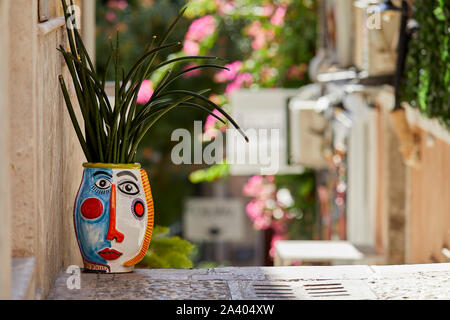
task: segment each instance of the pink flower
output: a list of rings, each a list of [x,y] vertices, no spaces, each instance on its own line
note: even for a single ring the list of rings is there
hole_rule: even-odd
[[[283,234],[287,232],[287,227],[286,223],[281,222],[277,221],[273,221],[271,226],[275,233],[278,234]]]
[[[277,70],[268,66],[264,66],[262,67],[261,68],[261,80],[262,82],[266,82],[272,80],[276,75]]]
[[[211,139],[215,138],[220,131],[222,131],[223,130],[218,130],[216,127],[218,120],[218,119],[211,115],[208,115],[208,116],[205,122],[204,127],[205,137]],[[220,117],[221,113],[216,109],[212,113]]]
[[[215,127],[217,120],[218,122],[217,118],[216,118],[211,115],[209,115],[206,120],[205,123],[204,128],[206,132],[207,130]],[[214,109],[213,114],[218,115],[216,116],[221,116],[221,113],[216,109]]]
[[[257,21],[252,22],[248,28],[247,33],[249,36],[256,37],[258,34],[263,33],[264,33],[264,30],[262,26],[260,21],[259,20],[255,20]]]
[[[193,21],[188,30],[185,36],[185,39],[195,41],[201,42],[202,41],[214,33],[216,29],[216,25],[214,17],[212,15],[208,15]]]
[[[286,7],[282,6],[283,7],[278,7],[275,12],[270,21],[275,26],[281,26],[284,22],[284,20],[286,12]]]
[[[271,240],[271,249],[269,251],[270,256],[273,257],[274,257],[275,253],[275,246],[276,242],[277,242],[281,240],[286,240],[288,236],[279,234],[274,234]]]
[[[286,74],[288,79],[297,79],[302,80],[304,77],[304,75],[308,68],[306,64],[302,64],[299,66],[292,66],[287,70]]]
[[[197,42],[189,40],[187,40],[184,42],[183,51],[184,52],[189,55],[198,55],[200,50],[199,44]]]
[[[253,225],[255,229],[260,230],[265,230],[269,228],[271,224],[271,222],[270,218],[266,217],[262,216],[264,217],[259,218],[255,220]]]
[[[254,38],[253,42],[252,43],[252,47],[254,50],[258,50],[266,46],[267,42],[268,41],[272,40],[274,38],[275,34],[273,30],[267,30],[263,28],[261,22],[258,20],[256,20],[248,27],[247,32],[248,35]]]
[[[258,196],[262,189],[263,183],[263,177],[259,175],[255,175],[257,176],[252,176],[244,186],[243,189],[243,194],[246,196],[250,196],[254,197]]]
[[[230,95],[233,92],[240,89],[241,88],[241,84],[237,81],[236,80],[234,81],[228,85],[227,86],[225,92],[226,95]]]
[[[243,63],[240,61],[236,61],[232,63],[225,65],[229,70],[224,69],[215,74],[214,80],[219,83],[221,83],[233,80],[242,67]]]
[[[257,201],[253,200],[246,205],[246,210],[247,214],[250,218],[253,221],[257,219],[261,216],[262,216],[264,208],[264,203],[261,201]]]
[[[273,5],[269,4],[267,4],[263,5],[263,7],[262,16],[266,17],[270,16],[273,12],[274,8]]]
[[[235,80],[226,87],[225,93],[228,95],[232,93],[232,92],[241,88],[245,85],[248,86],[252,84],[253,82],[253,77],[250,73],[246,72],[236,76]]]
[[[197,76],[201,74],[201,70],[200,69],[197,69],[190,71],[184,74],[183,75],[184,78],[189,78]],[[198,66],[196,63],[189,63],[182,69],[185,70]]]
[[[150,99],[153,94],[154,90],[153,89],[153,85],[152,81],[148,80],[144,80],[141,85],[140,89],[138,93],[137,103],[140,104],[146,104]]]
[[[235,5],[232,1],[224,0],[216,0],[214,1],[217,6],[217,11],[219,15],[223,15],[230,14],[234,11],[235,7]]]
[[[254,50],[258,50],[262,49],[265,45],[266,43],[266,39],[263,33],[257,35],[252,42],[252,44],[251,45]]]
[[[118,10],[122,10],[121,11],[127,8],[128,6],[128,2],[125,0],[109,0],[107,4],[110,8]]]
[[[250,178],[243,189],[243,195],[254,197],[246,206],[246,213],[253,223],[253,227],[257,230],[273,229],[274,235],[271,240],[271,245],[270,254],[274,256],[274,246],[277,241],[288,238],[287,230],[288,232],[287,224],[292,218],[288,216],[288,212],[282,209],[276,199],[277,189],[275,183],[275,176],[271,175],[266,176],[256,175]]]
[[[252,221],[253,221],[253,225],[255,229],[260,230],[264,230],[270,228],[272,221],[271,214],[264,211],[266,210],[265,201],[261,200],[254,200],[247,204],[246,209],[247,214]]]
[[[262,189],[260,194],[259,195],[260,198],[267,199],[271,199],[275,197],[276,187],[274,184],[270,183],[266,183]]]
[[[252,176],[249,180],[249,183],[252,184],[261,185],[263,182],[263,177],[260,175],[254,175],[256,176]]]
[[[115,12],[111,11],[108,11],[105,16],[106,20],[111,23],[115,22],[116,20],[116,16]]]

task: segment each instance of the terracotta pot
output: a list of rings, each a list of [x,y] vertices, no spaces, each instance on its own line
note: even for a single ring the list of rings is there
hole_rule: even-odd
[[[136,264],[142,260],[149,246],[153,229],[154,217],[153,201],[150,186],[146,172],[141,168],[140,164],[119,164],[85,163],[82,181],[74,204],[74,224],[77,239],[84,263],[85,270],[112,273],[132,272]]]

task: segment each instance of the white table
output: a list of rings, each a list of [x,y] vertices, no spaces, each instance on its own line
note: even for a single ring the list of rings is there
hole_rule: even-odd
[[[364,255],[349,242],[347,241],[334,241],[316,240],[312,241],[290,240],[283,240],[275,243],[275,249],[274,266],[289,266],[296,260],[300,260],[302,264],[307,263],[328,263],[332,265],[355,264],[362,262]]]

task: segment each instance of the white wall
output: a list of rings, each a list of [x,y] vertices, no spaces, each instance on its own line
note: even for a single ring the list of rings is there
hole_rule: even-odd
[[[81,266],[82,262],[75,236],[73,224],[73,203],[81,180],[82,164],[85,160],[69,118],[59,86],[58,75],[62,74],[67,81],[72,101],[77,105],[69,73],[60,54],[56,49],[60,45],[67,45],[67,41],[60,0],[50,1],[50,16],[48,21],[39,23],[38,14],[38,0],[0,0],[0,180],[0,298],[17,297],[16,281],[11,279],[11,258],[34,258],[31,281],[25,284],[27,292],[25,298],[44,298],[61,268],[75,264]],[[10,213],[9,206],[13,209],[19,214]]]
[[[346,107],[354,108],[355,114],[355,121],[353,125],[349,136],[348,163],[347,220],[347,228],[348,240],[354,244],[373,247],[375,244],[375,225],[376,209],[377,181],[377,159],[376,128],[376,111],[368,107],[361,97],[356,95],[351,95],[347,99]]]

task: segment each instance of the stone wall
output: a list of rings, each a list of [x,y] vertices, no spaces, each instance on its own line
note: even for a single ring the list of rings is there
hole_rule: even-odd
[[[10,0],[2,0],[0,3],[0,129],[0,179],[2,182],[0,185],[0,259],[1,263],[0,282],[0,299],[9,299],[11,296],[10,292],[11,282],[11,251],[10,253],[11,243],[10,234],[11,218],[9,192],[9,151],[8,153],[9,146],[8,142],[9,130],[8,122],[9,118],[8,113],[9,97],[7,93],[9,91],[8,80],[8,73],[3,71],[7,68],[7,58],[9,53],[8,46],[9,37],[7,32],[9,4]]]
[[[82,170],[81,164],[86,161],[77,140],[59,88],[58,75],[62,74],[69,84],[70,78],[61,55],[56,49],[60,45],[68,46],[62,15],[62,8],[59,0],[49,0],[51,17],[48,21],[39,23],[38,14],[38,0],[9,0],[7,32],[10,36],[9,43],[9,53],[6,66],[2,66],[8,75],[9,85],[7,110],[9,114],[9,133],[6,138],[9,143],[9,172],[11,200],[11,249],[13,257],[34,257],[36,262],[33,279],[37,297],[46,295],[56,275],[63,266],[74,264],[82,265],[73,229],[72,216],[73,204],[81,178]],[[77,101],[70,85],[72,101]],[[81,1],[76,1],[81,7]]]

